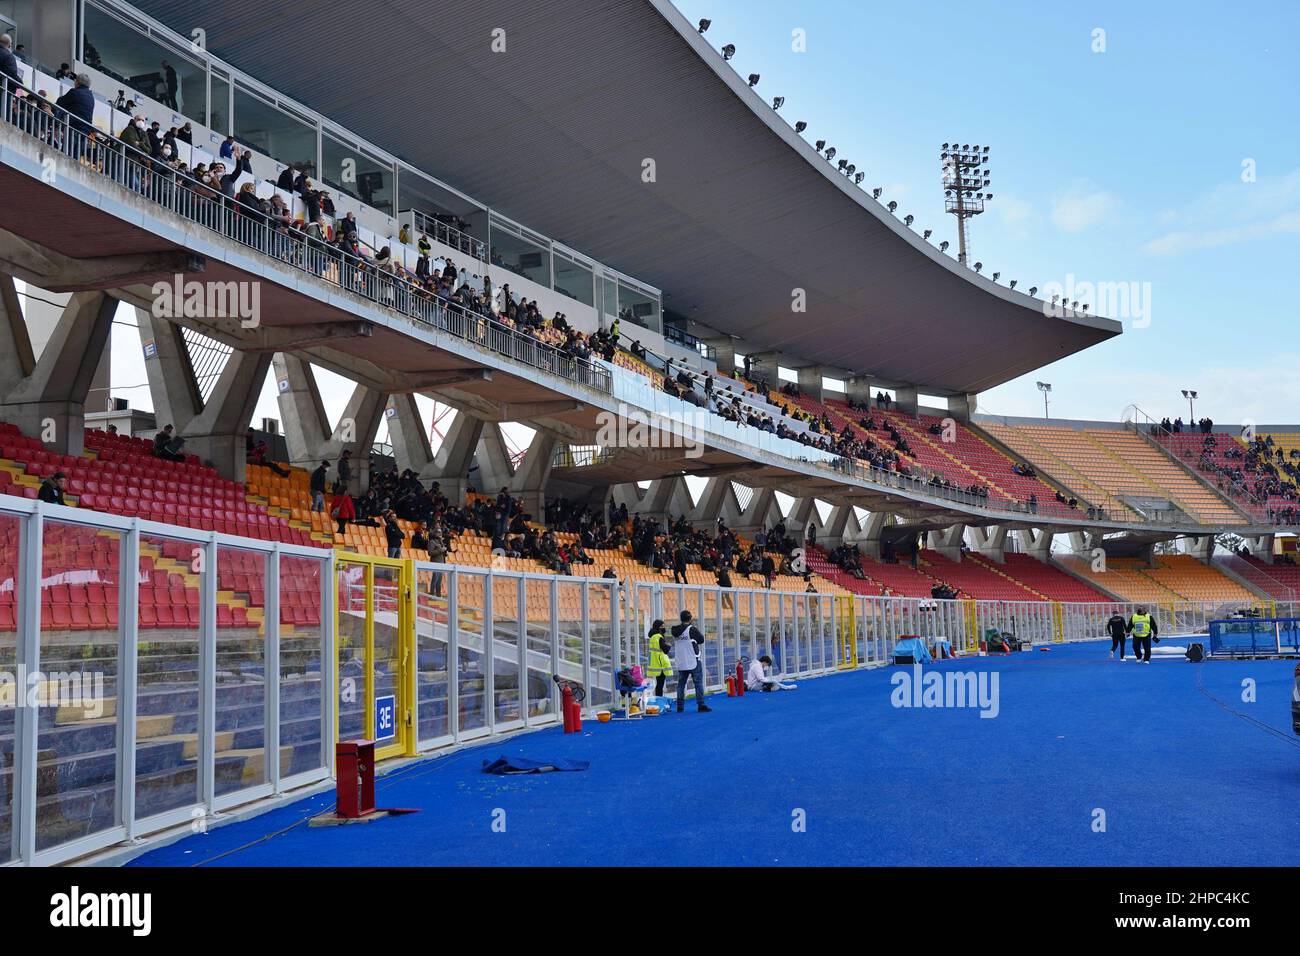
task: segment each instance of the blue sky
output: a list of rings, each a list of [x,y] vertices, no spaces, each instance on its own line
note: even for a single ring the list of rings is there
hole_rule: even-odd
[[[1222,422],[1300,422],[1300,304],[1294,283],[1300,226],[1299,61],[1291,45],[1300,28],[1300,2],[1235,4],[1152,2],[1081,3],[825,2],[795,4],[773,0],[675,0],[691,23],[708,16],[712,45],[736,44],[732,64],[741,75],[758,72],[764,97],[784,96],[783,118],[808,121],[807,138],[824,139],[868,175],[863,187],[879,186],[924,228],[956,243],[953,217],[942,214],[938,146],[950,140],[991,145],[994,201],[971,228],[974,256],[1022,288],[1077,281],[1150,283],[1150,322],[1128,321],[1123,336],[981,395],[981,412],[1042,415],[1036,379],[1054,384],[1052,416],[1116,420],[1131,402],[1155,416],[1188,414],[1181,388],[1199,390],[1196,412]],[[805,30],[807,53],[791,49],[795,29]],[[1104,30],[1104,52],[1094,52],[1096,29]],[[1254,182],[1242,181],[1246,161],[1253,161]]]

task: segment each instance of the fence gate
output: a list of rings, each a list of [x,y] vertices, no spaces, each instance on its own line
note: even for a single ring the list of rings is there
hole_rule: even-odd
[[[411,690],[414,627],[411,606],[411,565],[407,561],[349,554],[340,555],[336,563],[337,589],[337,655],[335,665],[335,684],[338,706],[337,740],[365,738],[376,742],[376,759],[416,753],[415,731],[411,724],[413,700]]]

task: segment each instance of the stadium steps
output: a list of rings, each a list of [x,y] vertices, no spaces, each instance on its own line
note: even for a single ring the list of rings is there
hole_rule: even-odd
[[[927,430],[918,427],[917,423],[910,421],[904,414],[896,412],[885,412],[891,422],[909,437],[915,439],[943,457],[955,467],[961,470],[972,479],[971,484],[986,485],[992,491],[1009,501],[1020,501],[1017,497],[999,484],[991,477],[982,473],[944,448],[941,443],[935,442]],[[952,478],[951,473],[947,477]]]
[[[1115,462],[1122,464],[1126,470],[1200,522],[1240,524],[1246,521],[1246,516],[1163,447],[1132,431],[1099,430],[1089,429],[1084,432],[1096,446],[1105,450]]]
[[[963,561],[968,560],[1005,579],[1009,582],[1025,590],[1039,600],[1047,601],[1052,600],[1049,596],[1031,586],[1025,582],[1012,576],[993,562],[986,559],[977,553],[972,551],[963,556]]]
[[[1111,493],[1076,467],[1069,463],[1027,431],[1019,427],[990,422],[982,426],[991,437],[1004,444],[1015,453],[1028,461],[1037,470],[1052,475],[1055,483],[1061,485],[1067,497],[1074,497],[1081,501],[1086,500],[1095,505],[1112,499]],[[1118,502],[1133,519],[1141,518],[1137,512],[1126,504]]]
[[[1051,471],[1039,469],[1036,462],[1032,461],[1029,456],[1018,452],[1008,444],[982,428],[974,420],[964,424],[967,431],[977,440],[981,442],[993,452],[1007,459],[1009,464],[1024,463],[1031,465],[1049,492],[1060,492],[1067,497],[1073,497],[1080,501],[1085,501],[1089,504],[1097,504],[1086,495],[1070,487],[1056,477]],[[1042,453],[1050,459],[1055,459],[1046,449],[1041,449]],[[1058,460],[1055,462],[1068,470],[1068,466]]]

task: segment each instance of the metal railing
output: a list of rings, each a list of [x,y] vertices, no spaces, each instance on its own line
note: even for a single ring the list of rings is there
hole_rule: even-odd
[[[1193,476],[1207,487],[1228,499],[1234,506],[1243,511],[1254,521],[1279,526],[1294,522],[1287,522],[1272,514],[1260,497],[1252,492],[1238,479],[1220,472],[1213,473],[1218,482],[1214,486],[1196,464],[1190,461],[1175,438],[1174,433],[1152,418],[1139,407],[1133,404],[1125,411],[1132,413],[1131,417],[1126,416],[1124,425],[1163,453],[1177,461],[1192,472]]]
[[[424,233],[439,242],[483,262],[487,262],[487,248],[484,242],[435,218],[416,209],[412,209],[413,224],[417,232]]]
[[[272,219],[259,208],[231,197],[97,129],[5,77],[0,77],[0,121],[7,122],[124,188],[151,201],[173,213],[254,250],[433,329],[539,370],[609,394],[612,388],[610,370],[590,360],[571,357],[555,347],[505,325],[492,316],[466,310],[397,275],[375,261],[349,253],[315,233],[315,226],[304,231],[285,221]]]
[[[780,676],[809,677],[888,662],[902,637],[946,638],[957,652],[974,653],[989,629],[1037,644],[1101,638],[1111,613],[1131,614],[1134,603],[944,600],[626,581],[376,558],[209,532],[0,495],[0,589],[12,598],[0,623],[0,674],[10,688],[34,686],[52,699],[0,698],[0,794],[0,864],[58,864],[305,787],[329,786],[335,740],[365,736],[406,757],[559,721],[557,677],[583,685],[586,710],[618,706],[613,677],[622,667],[647,664],[649,624],[692,610],[705,637],[705,684],[716,691],[737,666],[769,653]],[[1204,633],[1210,622],[1242,611],[1295,613],[1297,608],[1260,601],[1247,608],[1229,604],[1148,604],[1163,636]],[[166,559],[180,567],[197,600],[192,614],[164,620],[154,606],[156,568]],[[186,747],[151,737],[139,713],[186,728]],[[383,702],[409,716],[386,737],[377,730]],[[41,709],[58,706],[56,721]]]

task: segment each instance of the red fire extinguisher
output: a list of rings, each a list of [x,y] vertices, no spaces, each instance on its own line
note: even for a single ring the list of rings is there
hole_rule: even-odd
[[[725,680],[727,691],[727,696],[732,697],[736,696],[735,683],[734,675],[728,675]]]
[[[737,689],[737,696],[743,696],[745,693],[745,686],[744,665],[739,660],[736,665],[736,673],[735,678]]]
[[[574,721],[574,710],[575,704],[573,697],[572,689],[566,684],[562,686],[562,706],[563,732],[566,734],[575,732]]]

